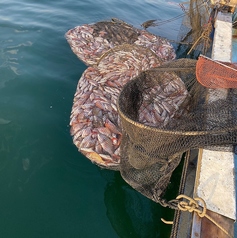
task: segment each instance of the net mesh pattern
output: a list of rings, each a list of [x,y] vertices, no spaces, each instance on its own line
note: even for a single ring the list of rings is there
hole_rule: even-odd
[[[121,133],[120,126],[116,104],[118,96],[124,85],[141,72],[150,68],[159,66],[161,63],[161,59],[157,57],[155,53],[149,49],[141,46],[135,45],[123,44],[108,51],[102,56],[98,62],[97,67],[88,67],[84,72],[78,83],[75,95],[70,119],[70,131],[73,138],[73,143],[77,146],[78,150],[94,163],[103,168],[118,170],[120,165],[120,143]]]
[[[196,77],[196,60],[186,59],[181,59],[166,63],[156,68],[143,72],[125,85],[118,98],[118,110],[121,121],[122,128],[121,161],[121,173],[123,177],[129,184],[149,198],[158,201],[165,191],[172,173],[179,163],[182,153],[192,148],[208,148],[213,145],[216,150],[228,150],[233,147],[226,146],[236,144],[237,139],[236,105],[235,101],[237,91],[234,89],[225,90],[219,89],[208,89],[197,82]],[[139,110],[146,101],[146,95],[144,92],[158,86],[163,87],[165,82],[173,82],[173,77],[167,77],[167,75],[176,75],[184,84],[188,90],[188,94],[183,91],[178,92],[183,99],[176,109],[172,114],[167,115],[170,108],[166,108],[166,113],[167,123],[160,123],[157,119],[157,124],[150,125],[146,125],[139,120]],[[161,100],[152,102],[153,104],[162,105]],[[148,112],[147,117],[152,117]],[[166,97],[174,96],[171,94]]]
[[[129,44],[141,46],[148,48],[164,61],[171,60],[175,58],[175,52],[173,47],[166,39],[152,34],[145,30],[138,29],[127,23],[118,19],[114,19],[110,21],[104,21],[93,24],[87,24],[81,25],[67,31],[65,36],[72,50],[77,56],[81,60],[87,65],[91,66],[96,65],[104,53],[114,48],[123,44]]]
[[[237,65],[232,63],[226,62],[221,62],[215,61],[209,58],[202,55],[200,55],[197,62],[196,71],[197,80],[204,86],[208,88],[214,88],[212,89],[223,88],[237,88]]]

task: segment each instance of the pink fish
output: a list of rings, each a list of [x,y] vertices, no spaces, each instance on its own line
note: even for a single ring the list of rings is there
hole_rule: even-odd
[[[111,136],[111,132],[108,128],[104,127],[101,127],[97,128],[97,129],[100,134],[103,134],[109,137]]]
[[[114,152],[113,146],[112,142],[110,138],[102,134],[98,134],[98,140],[101,145],[103,149],[103,150],[112,155]]]
[[[109,129],[112,133],[121,134],[121,133],[117,127],[108,119],[106,119],[105,123],[105,127]]]

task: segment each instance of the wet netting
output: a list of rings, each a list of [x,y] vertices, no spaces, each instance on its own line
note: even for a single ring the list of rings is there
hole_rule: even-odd
[[[118,99],[118,111],[121,121],[122,135],[123,133],[120,150],[121,156],[121,175],[131,186],[152,200],[159,202],[165,191],[170,180],[172,173],[179,163],[183,152],[193,148],[209,148],[209,146],[217,150],[226,150],[231,147],[223,147],[227,145],[232,145],[237,143],[237,129],[236,110],[237,108],[235,100],[237,92],[236,89],[210,89],[200,84],[196,79],[196,67],[197,61],[190,59],[179,59],[164,64],[156,68],[150,69],[141,73],[123,87]]]
[[[70,121],[71,128],[70,132],[73,137],[74,144],[78,147],[79,151],[93,162],[102,167],[118,170],[120,165],[120,140],[122,135],[116,106],[118,96],[123,86],[130,80],[144,70],[161,65],[161,60],[150,49],[136,45],[124,44],[107,51],[99,61],[97,67],[89,67],[86,69],[78,83],[77,89],[74,98]]]
[[[156,67],[167,61],[172,60],[176,57],[175,51],[172,45],[165,39],[152,34],[145,30],[140,30],[118,19],[111,19],[111,21],[106,21],[78,26],[68,31],[65,36],[70,45],[72,50],[77,56],[81,60],[89,66],[82,75],[78,83],[74,97],[70,120],[70,132],[73,138],[73,142],[81,153],[91,161],[101,167],[115,170],[119,170],[120,164],[120,146],[121,136],[120,123],[116,106],[118,96],[123,86],[129,81],[141,72],[151,68]]]
[[[164,61],[170,60],[171,53],[175,58],[175,54],[171,45],[167,44],[167,40],[158,36],[152,34],[145,30],[138,29],[127,23],[119,19],[113,18],[108,21],[103,21],[92,24],[86,24],[75,27],[66,32],[65,36],[72,50],[78,57],[81,60],[87,65],[96,65],[97,63],[103,55],[105,53],[109,50],[121,45],[125,43],[130,44],[142,46],[151,49],[159,57]]]
[[[124,180],[140,193],[164,206],[175,208],[175,200],[165,201],[164,196],[173,172],[180,163],[183,153],[191,149],[208,148],[225,151],[232,149],[231,145],[237,144],[236,99],[237,76],[236,65],[228,63],[214,61],[205,56],[210,55],[213,36],[214,22],[217,12],[221,9],[215,4],[209,5],[207,1],[201,0],[191,0],[187,8],[181,4],[184,13],[169,20],[158,22],[154,20],[148,20],[141,25],[144,29],[138,29],[127,23],[118,19],[77,26],[67,32],[65,36],[72,50],[88,67],[80,78],[74,97],[70,120],[71,132],[73,142],[81,153],[91,161],[100,167],[113,170],[119,170]],[[179,18],[184,17],[177,41],[178,47],[176,51],[168,40],[148,32],[147,27],[161,25]],[[187,58],[190,52],[196,60]],[[176,52],[179,58],[184,54],[184,59],[176,59]]]
[[[201,53],[206,55],[210,53],[210,49],[212,44],[214,28],[214,23],[217,11],[216,7],[213,4],[213,6],[204,0],[191,0],[191,1],[183,3],[185,7],[183,20],[181,25],[177,39],[177,42],[179,42],[179,54],[192,55],[196,58],[197,54]]]
[[[208,88],[237,88],[237,65],[233,63],[216,61],[202,55],[200,55],[198,59],[198,60],[196,68],[196,74],[198,82],[204,86]]]

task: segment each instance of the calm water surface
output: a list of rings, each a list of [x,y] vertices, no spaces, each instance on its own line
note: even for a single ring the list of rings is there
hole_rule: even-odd
[[[177,3],[163,0],[137,0],[131,1],[99,0],[73,0],[38,1],[28,0],[15,1],[11,0],[1,0],[0,5],[0,238],[55,238],[65,237],[69,238],[80,237],[85,238],[106,237],[110,238],[119,237],[169,238],[170,227],[161,222],[159,218],[172,219],[172,211],[165,209],[144,197],[135,191],[122,180],[118,172],[103,170],[94,165],[79,153],[73,144],[69,131],[69,120],[73,97],[78,80],[86,67],[72,52],[64,37],[67,30],[81,24],[90,23],[117,17],[137,27],[143,22],[149,19],[165,20],[183,13]],[[153,33],[175,40],[179,30],[181,19],[171,24],[151,29]],[[174,178],[170,190],[178,188]]]

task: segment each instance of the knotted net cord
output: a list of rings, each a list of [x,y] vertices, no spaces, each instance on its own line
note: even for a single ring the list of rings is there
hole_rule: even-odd
[[[174,201],[177,203],[175,209],[183,211],[187,211],[191,213],[194,212],[201,218],[203,218],[205,217],[215,225],[227,235],[228,237],[233,238],[233,236],[229,234],[227,230],[226,230],[219,224],[210,216],[207,213],[207,207],[205,201],[201,198],[200,197],[192,198],[183,194],[179,195],[178,195],[175,200],[173,200],[172,199],[172,204],[174,204]],[[173,222],[171,221],[166,221],[165,219],[161,218],[162,221],[166,224],[173,224]]]
[[[203,41],[204,42],[203,47],[204,45],[204,51],[203,49],[204,55],[207,51],[207,50],[210,46],[211,41],[210,36],[210,35],[212,31],[212,22],[208,22],[199,38],[195,41],[193,45],[190,49],[187,54],[190,54],[193,49],[201,42],[199,41]]]

